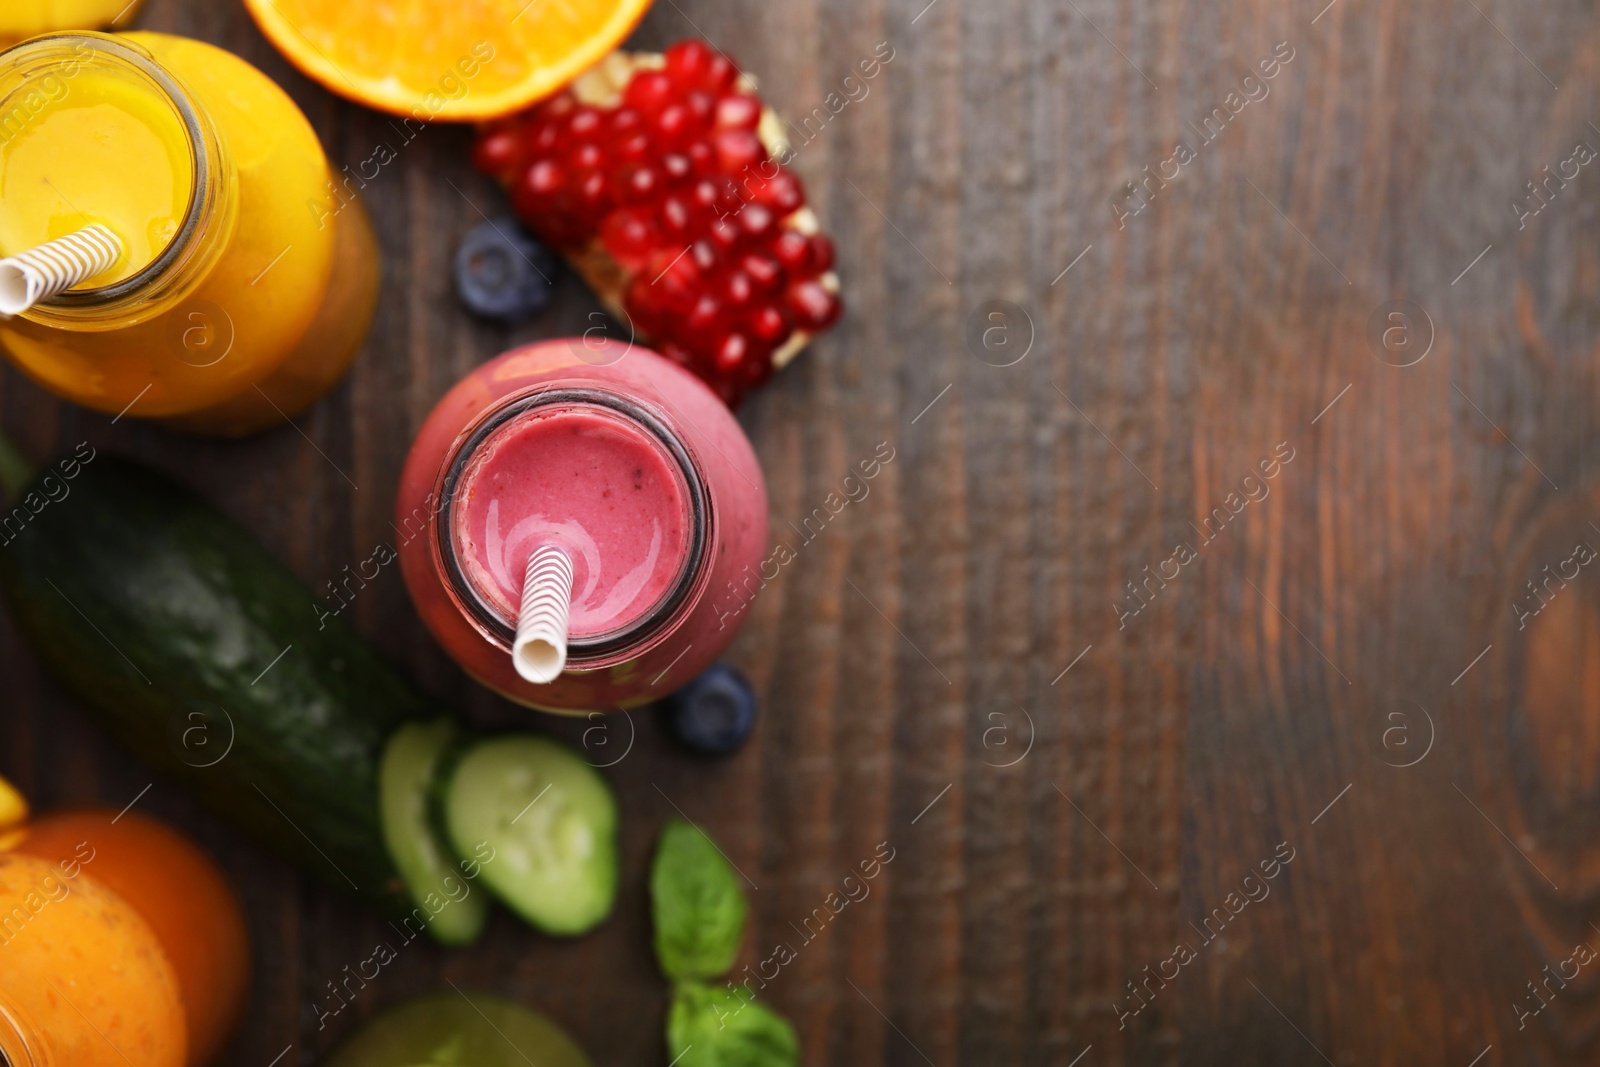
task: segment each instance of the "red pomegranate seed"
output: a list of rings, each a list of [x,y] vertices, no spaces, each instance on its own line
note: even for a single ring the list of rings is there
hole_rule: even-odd
[[[729,253],[739,245],[743,238],[743,234],[740,227],[729,218],[716,218],[711,223],[708,232],[712,244],[724,253]]]
[[[649,286],[649,297],[664,307],[687,309],[701,289],[702,274],[695,260],[680,249],[661,248],[652,252],[648,263],[638,280]]]
[[[664,177],[668,185],[675,186],[681,185],[688,181],[693,175],[693,166],[689,158],[681,153],[670,152],[661,156],[660,165]]]
[[[543,231],[551,224],[559,221],[553,217],[557,196],[555,191],[547,191],[535,184],[532,180],[534,172],[530,170],[510,188],[510,197],[514,207],[521,216],[537,220],[537,228]]]
[[[619,194],[624,201],[632,203],[647,203],[653,201],[660,191],[661,183],[659,173],[651,166],[636,166],[629,169],[623,174],[619,183]]]
[[[700,88],[714,94],[720,95],[732,87],[739,74],[739,68],[726,53],[715,51],[707,61],[700,82]]]
[[[532,111],[536,118],[547,120],[553,120],[563,118],[572,112],[577,106],[576,100],[568,91],[563,91],[536,106]]]
[[[687,39],[670,46],[665,53],[665,72],[681,88],[690,88],[699,84],[705,74],[714,51],[706,42],[696,39]]]
[[[791,214],[805,203],[805,195],[799,179],[786,170],[780,169],[770,178],[756,183],[752,194],[755,201],[772,209],[781,217]]]
[[[652,131],[662,144],[671,147],[685,147],[700,131],[700,127],[690,110],[683,104],[674,102],[667,105],[653,118]]]
[[[688,92],[684,97],[684,102],[694,117],[698,128],[703,131],[711,129],[716,108],[717,99],[713,94],[699,90]]]
[[[692,259],[697,270],[704,276],[708,276],[714,271],[721,261],[721,254],[717,249],[713,242],[705,238],[701,238],[693,243],[688,254]]]
[[[695,300],[683,321],[683,334],[688,339],[700,339],[708,337],[713,329],[721,322],[723,310],[721,303],[709,293],[701,293]]]
[[[662,199],[658,212],[658,218],[662,235],[671,241],[686,240],[693,226],[694,218],[687,202],[679,196],[668,195]]]
[[[751,252],[740,258],[739,267],[751,280],[759,292],[772,293],[778,291],[785,279],[783,269],[776,259],[762,252]]]
[[[642,273],[635,276],[629,285],[623,300],[623,307],[630,320],[629,325],[634,333],[658,336],[665,325],[670,321],[671,311],[663,291],[657,286],[652,286],[648,278]]]
[[[500,128],[484,135],[475,143],[472,156],[473,164],[478,170],[503,179],[521,164],[525,138],[512,128]]]
[[[703,141],[696,141],[687,148],[686,152],[696,173],[704,173],[710,169],[715,158],[715,153],[710,144]]]
[[[554,154],[564,146],[565,134],[563,125],[558,121],[551,120],[539,123],[530,129],[527,135],[530,156],[545,156]]]
[[[677,90],[672,81],[664,72],[655,70],[643,70],[633,75],[624,91],[623,97],[626,104],[637,109],[648,116],[660,113],[675,97]]]
[[[620,163],[640,163],[648,161],[653,157],[655,150],[649,136],[641,131],[624,137],[616,146],[613,152],[613,158]]]
[[[751,278],[741,270],[735,269],[724,278],[722,286],[722,295],[725,305],[732,310],[736,310],[748,304],[754,296],[755,288]]]
[[[803,280],[790,285],[785,294],[786,307],[800,328],[813,332],[825,329],[836,321],[841,310],[840,301],[815,280]]]
[[[669,286],[652,282],[652,278],[665,272],[657,269],[659,253],[652,253],[645,270],[636,274],[629,284],[624,299],[625,308],[635,316],[654,315],[665,311],[670,304]]]
[[[782,229],[771,242],[770,251],[787,272],[796,277],[809,277],[813,272],[813,249],[806,235],[792,229]]]
[[[642,131],[644,127],[644,116],[637,108],[622,106],[609,113],[609,120],[612,137],[622,138],[636,132]]]
[[[591,142],[584,142],[574,146],[566,160],[569,170],[576,173],[597,169],[605,163],[605,154],[599,145]]]
[[[778,220],[771,210],[758,203],[747,204],[734,216],[742,233],[754,241],[760,242],[770,237],[777,225]]]
[[[739,129],[719,130],[712,138],[712,146],[715,153],[717,166],[726,174],[740,174],[766,159],[766,152],[759,139],[751,131]]]
[[[789,319],[781,309],[773,305],[762,305],[750,316],[749,323],[752,336],[771,347],[776,347],[786,340],[792,331]]]
[[[736,375],[742,373],[746,361],[751,355],[749,341],[743,333],[732,332],[725,335],[718,340],[714,349],[712,364],[714,369],[724,375]]]
[[[705,212],[716,212],[720,192],[716,184],[708,178],[700,178],[693,185],[690,192],[692,200],[696,207]]]
[[[604,132],[604,119],[599,109],[588,105],[578,105],[571,112],[567,120],[567,133],[576,140],[594,140]]]
[[[601,171],[591,171],[581,176],[577,183],[576,209],[580,217],[587,222],[591,232],[612,204],[612,192],[610,182]]]
[[[552,160],[544,159],[535,162],[525,173],[520,185],[531,193],[541,197],[553,196],[563,188],[565,181],[565,174],[561,167]]]
[[[702,178],[693,185],[691,196],[693,201],[699,209],[720,218],[740,209],[741,203],[731,182],[720,174]]]
[[[833,267],[835,260],[835,248],[831,239],[820,233],[810,235],[809,240],[811,251],[813,268],[818,274],[828,271]]]
[[[738,129],[753,131],[757,128],[764,107],[759,99],[749,94],[735,93],[723,97],[717,101],[713,123],[714,127],[720,129]]]
[[[623,208],[610,213],[600,227],[600,237],[608,252],[627,267],[637,270],[645,265],[658,237],[649,210],[640,208]]]

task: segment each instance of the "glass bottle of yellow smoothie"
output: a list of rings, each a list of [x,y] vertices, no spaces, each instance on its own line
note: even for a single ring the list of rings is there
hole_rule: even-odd
[[[332,189],[329,164],[309,123],[286,94],[250,64],[211,45],[175,36],[142,32],[119,35],[67,33],[37,37],[0,54],[0,256],[12,256],[99,223],[117,236],[122,250],[108,269],[0,324],[0,348],[46,390],[100,412],[155,419],[193,431],[238,435],[275,425],[312,402],[342,376],[368,328],[377,296],[377,252],[369,220],[353,191]]]

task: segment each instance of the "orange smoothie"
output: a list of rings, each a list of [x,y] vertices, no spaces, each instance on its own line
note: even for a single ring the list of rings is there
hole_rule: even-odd
[[[0,54],[0,255],[11,255],[99,222],[118,236],[124,251],[110,269],[10,320],[0,321],[0,346],[30,377],[57,395],[102,412],[157,419],[194,431],[239,435],[274,425],[308,405],[341,377],[365,334],[377,297],[377,253],[369,221],[358,200],[339,196],[340,210],[325,210],[331,171],[314,132],[289,97],[253,66],[213,46],[180,37],[142,32],[119,35],[68,33],[41,36]]]
[[[153,932],[173,970],[187,1026],[190,1063],[212,1063],[225,1044],[243,1008],[249,975],[248,931],[235,894],[219,870],[194,843],[164,823],[133,811],[93,808],[54,812],[28,823],[14,851],[52,862],[73,855],[79,844],[86,841],[94,851],[94,859],[83,867],[81,876],[117,894],[135,910]]]
[[[243,1009],[249,970],[248,934],[238,900],[222,873],[193,842],[166,824],[133,811],[92,808],[60,811],[27,822],[27,803],[0,778],[0,1063],[15,1067],[130,1065],[137,1067],[200,1067],[217,1061]]]
[[[0,1054],[14,1067],[185,1067],[186,1029],[175,973],[152,929],[126,900],[83,874],[95,860],[93,846],[86,846],[56,862],[14,853],[0,853]]]

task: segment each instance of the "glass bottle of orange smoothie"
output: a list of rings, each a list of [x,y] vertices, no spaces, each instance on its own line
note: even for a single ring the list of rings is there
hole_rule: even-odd
[[[248,978],[247,933],[238,902],[221,873],[193,843],[164,824],[133,811],[92,808],[53,813],[0,836],[0,1062],[21,1067],[198,1067],[214,1061],[239,1017]]]
[[[377,295],[377,252],[369,220],[352,191],[332,189],[330,168],[312,128],[288,96],[253,66],[223,50],[185,38],[142,32],[129,34],[65,33],[37,37],[0,54],[0,256],[13,256],[98,223],[116,235],[122,248],[108,269],[0,324],[0,348],[37,383],[64,398],[102,412],[157,419],[197,432],[237,435],[272,426],[311,403],[343,374],[369,326]]]

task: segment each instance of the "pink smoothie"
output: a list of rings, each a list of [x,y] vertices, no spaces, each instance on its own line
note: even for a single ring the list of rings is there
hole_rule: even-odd
[[[624,628],[650,612],[675,586],[689,560],[692,518],[683,470],[657,438],[638,425],[601,406],[575,405],[550,409],[536,408],[500,427],[481,445],[464,471],[457,495],[456,548],[464,570],[483,597],[508,616],[517,615],[527,558],[540,546],[553,543],[572,559],[574,576],[569,628],[574,637],[591,637]]]
[[[761,470],[747,438],[726,406],[697,377],[641,346],[558,338],[518,348],[475,368],[440,399],[417,434],[400,479],[395,521],[402,574],[423,621],[449,655],[469,674],[514,701],[546,710],[575,713],[636,707],[675,691],[715,661],[750,614],[739,591],[750,588],[768,561],[767,500]],[[526,558],[539,540],[558,538],[574,561],[576,605],[570,616],[573,642],[562,676],[543,686],[520,678],[509,655]]]

